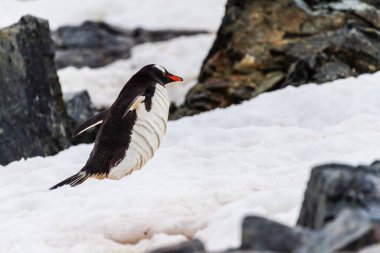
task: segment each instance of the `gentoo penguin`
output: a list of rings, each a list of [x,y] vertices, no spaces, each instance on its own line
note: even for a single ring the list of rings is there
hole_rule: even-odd
[[[163,67],[159,65],[152,64],[144,67],[135,74],[131,78],[124,86],[116,100],[109,109],[101,112],[80,125],[73,133],[74,137],[95,126],[100,125],[93,149],[84,167],[76,174],[50,188],[51,190],[64,185],[76,186],[89,178],[105,179],[103,178],[119,179],[143,167],[152,157],[159,146],[162,138],[166,131],[170,102],[165,86],[167,83],[174,82],[183,81],[183,79],[170,73]]]

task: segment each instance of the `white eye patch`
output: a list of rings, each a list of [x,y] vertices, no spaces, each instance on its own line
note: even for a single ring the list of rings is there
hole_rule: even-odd
[[[155,68],[161,71],[163,74],[164,76],[166,73],[166,69],[165,68],[161,66],[156,64],[157,65],[152,66]]]

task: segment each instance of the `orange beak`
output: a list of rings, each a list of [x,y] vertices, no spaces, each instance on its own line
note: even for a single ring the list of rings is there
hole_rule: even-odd
[[[166,76],[175,82],[183,81],[184,80],[180,77],[173,75],[168,75]]]

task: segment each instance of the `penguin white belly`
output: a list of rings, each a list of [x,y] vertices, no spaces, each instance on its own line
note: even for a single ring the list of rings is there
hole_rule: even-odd
[[[141,169],[153,156],[155,152],[159,147],[162,139],[166,131],[170,102],[165,86],[164,87],[157,83],[154,95],[152,98],[152,103],[151,110],[147,111],[144,102],[136,109],[137,118],[132,130],[131,139],[128,149],[126,151],[125,156],[115,167],[111,168],[107,178],[119,179],[131,173],[135,170]]]

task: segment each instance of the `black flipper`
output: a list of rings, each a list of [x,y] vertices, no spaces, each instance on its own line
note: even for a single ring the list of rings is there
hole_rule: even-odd
[[[144,102],[145,98],[146,97],[142,95],[138,95],[129,105],[126,109],[123,115],[122,119],[124,119],[126,115],[127,115],[129,111],[136,110],[141,103]]]
[[[73,131],[72,136],[75,137],[79,135],[89,129],[98,125],[102,123],[108,112],[108,109],[107,109],[95,115],[86,121],[84,122]]]
[[[68,178],[61,182],[50,188],[48,189],[51,190],[52,190],[65,185],[69,185],[72,187],[74,187],[82,183],[91,176],[87,173],[83,171],[79,171],[78,173]]]

